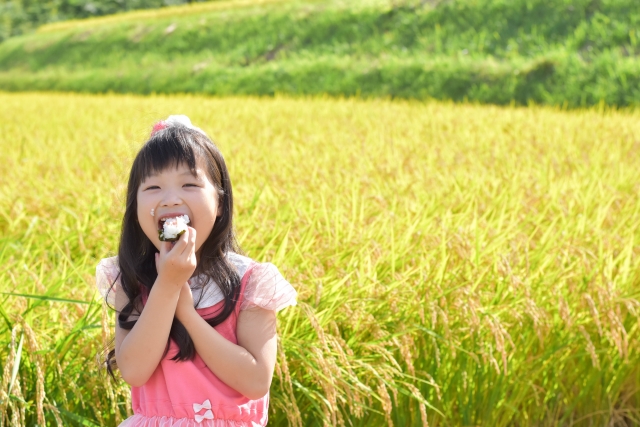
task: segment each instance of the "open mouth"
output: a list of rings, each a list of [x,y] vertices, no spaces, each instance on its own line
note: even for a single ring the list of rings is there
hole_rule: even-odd
[[[187,229],[191,222],[188,215],[181,215],[176,217],[169,217],[161,218],[158,222],[159,241],[164,241],[175,242]]]

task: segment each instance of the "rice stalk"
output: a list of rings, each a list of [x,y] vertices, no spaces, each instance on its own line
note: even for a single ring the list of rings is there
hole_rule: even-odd
[[[236,224],[242,248],[255,259],[274,262],[299,291],[299,305],[280,313],[278,359],[271,389],[270,425],[496,425],[632,425],[638,417],[640,303],[637,288],[640,263],[640,210],[636,201],[640,180],[640,130],[636,113],[628,111],[525,109],[431,103],[324,99],[95,96],[52,94],[0,94],[3,158],[0,164],[0,369],[0,419],[3,425],[115,424],[132,413],[127,384],[107,380],[99,356],[110,339],[115,319],[96,296],[94,276],[97,260],[115,254],[128,165],[154,120],[182,111],[216,139],[229,164],[237,202]],[[16,360],[21,335],[24,342],[19,364]],[[10,394],[8,389],[15,366],[18,370]]]

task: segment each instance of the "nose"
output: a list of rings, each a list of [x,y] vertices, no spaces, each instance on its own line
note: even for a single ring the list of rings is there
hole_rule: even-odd
[[[183,202],[181,198],[174,192],[173,191],[169,191],[164,194],[164,196],[161,201],[160,205],[163,207],[169,207],[181,205]]]

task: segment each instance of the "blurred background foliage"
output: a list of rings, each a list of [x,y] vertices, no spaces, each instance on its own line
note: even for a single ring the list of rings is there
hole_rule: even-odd
[[[43,24],[73,19],[80,19],[106,15],[132,10],[156,8],[204,1],[206,0],[44,0],[0,0],[0,41],[12,36],[30,32]]]
[[[619,106],[640,105],[640,67],[638,34],[640,26],[640,2],[634,0],[337,0],[238,0],[175,6],[80,20],[50,23],[29,34],[11,37],[0,44],[0,91],[48,90],[100,93],[194,93],[214,95],[316,95],[434,99],[500,104],[528,105],[532,103],[573,107],[603,104]],[[56,7],[23,2],[22,10],[41,7],[49,20],[113,11],[120,3],[113,0],[101,2]],[[123,10],[163,3],[158,0],[139,0],[122,3]],[[35,18],[23,26],[37,25]]]

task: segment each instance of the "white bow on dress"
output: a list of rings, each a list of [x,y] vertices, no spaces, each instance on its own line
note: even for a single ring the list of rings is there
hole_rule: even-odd
[[[199,412],[203,409],[211,409],[211,404],[209,399],[207,399],[200,405],[196,403],[193,404],[193,409],[195,413]]]
[[[215,419],[211,410],[211,403],[209,399],[207,399],[201,404],[194,403],[193,408],[195,413],[195,419],[197,423],[201,423],[205,419]],[[196,414],[204,409],[208,410],[202,415]]]
[[[197,423],[201,423],[204,419],[215,419],[211,410],[207,410],[204,415],[200,415],[196,414],[195,417],[195,419]]]

